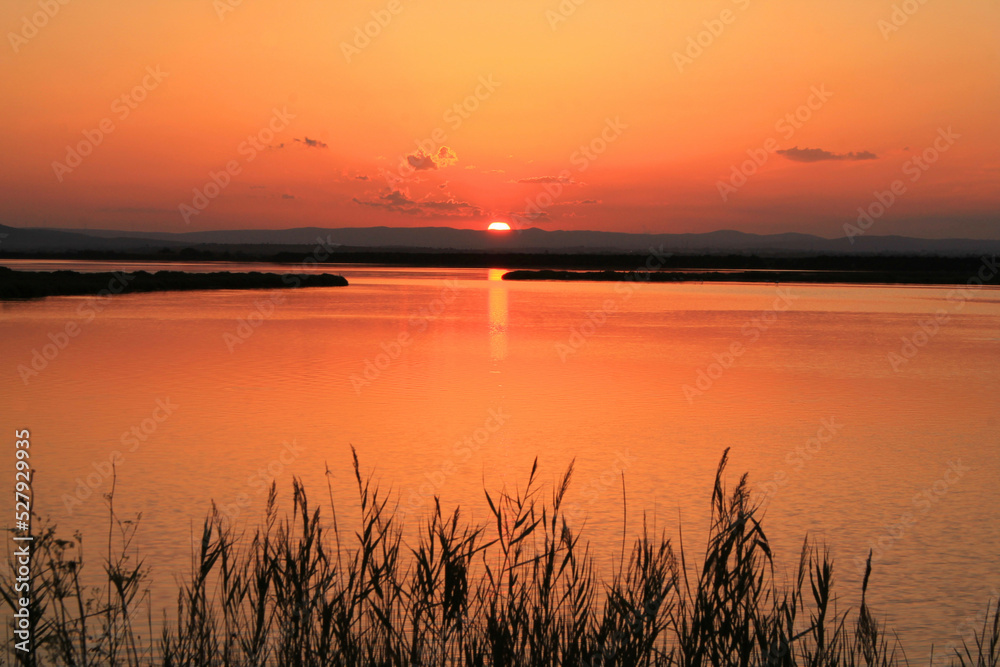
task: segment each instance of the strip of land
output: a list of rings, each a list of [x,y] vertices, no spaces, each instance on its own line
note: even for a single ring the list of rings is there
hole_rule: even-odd
[[[629,271],[645,267],[650,259],[659,271],[815,271],[866,272],[910,276],[918,274],[975,273],[983,262],[995,264],[1000,254],[984,249],[983,253],[950,256],[926,254],[875,254],[859,255],[806,253],[785,255],[656,252],[598,252],[578,250],[539,252],[348,248],[340,247],[319,253],[311,246],[217,246],[205,246],[142,252],[134,251],[112,251],[12,252],[0,246],[0,262],[6,259],[56,259],[74,261],[167,262],[264,262],[285,265],[287,271],[294,272],[298,266],[366,264],[370,265],[449,268],[485,268],[578,271]]]
[[[514,270],[503,275],[503,280],[514,281],[556,281],[647,282],[665,283],[674,282],[735,282],[758,283],[881,284],[946,285],[963,285],[969,283],[999,285],[998,271],[980,273],[974,264],[966,271],[868,271],[864,270],[850,271],[737,271],[611,271]]]
[[[979,281],[989,285],[1000,285],[1000,271],[997,254],[991,253],[975,256],[900,255],[818,255],[788,256],[616,253],[553,253],[378,251],[339,248],[318,258],[305,247],[295,250],[253,246],[236,251],[231,248],[224,252],[190,248],[149,253],[115,252],[16,253],[0,252],[0,259],[58,259],[74,261],[173,262],[186,264],[204,262],[264,262],[273,264],[276,272],[296,273],[303,266],[330,266],[331,270],[341,270],[344,265],[366,265],[412,267],[508,269],[505,280],[697,282],[806,283],[953,285]],[[231,280],[236,283],[214,287],[204,282],[211,276],[224,274],[205,273],[190,279],[196,287],[166,287],[162,289],[244,289],[259,287],[243,279],[254,274],[238,273]],[[302,285],[328,285],[311,276],[300,280]],[[291,286],[279,281],[258,286],[276,288]],[[4,278],[0,274],[0,294],[4,294]],[[658,268],[647,273],[644,268],[651,265]],[[80,293],[60,291],[54,294]]]
[[[0,299],[24,299],[72,295],[100,295],[168,291],[275,289],[303,287],[331,287],[348,286],[348,281],[341,276],[330,274],[280,274],[256,272],[242,273],[223,272],[191,273],[181,271],[90,273],[63,270],[51,272],[17,271],[0,266]]]

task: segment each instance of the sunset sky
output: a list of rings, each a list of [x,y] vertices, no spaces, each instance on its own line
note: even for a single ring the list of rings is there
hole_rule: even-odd
[[[839,238],[861,208],[878,213],[868,233],[940,237],[1000,238],[1000,4],[994,0],[677,1],[521,0],[379,0],[361,3],[252,0],[5,0],[0,6],[4,43],[0,49],[0,223],[17,226],[179,231],[314,226],[447,226],[483,228],[493,219],[542,228],[694,233],[727,228],[760,233],[793,231]]]

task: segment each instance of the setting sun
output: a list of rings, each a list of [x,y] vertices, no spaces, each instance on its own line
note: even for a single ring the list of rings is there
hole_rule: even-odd
[[[504,222],[492,222],[488,227],[488,231],[510,231],[510,227],[508,223]]]

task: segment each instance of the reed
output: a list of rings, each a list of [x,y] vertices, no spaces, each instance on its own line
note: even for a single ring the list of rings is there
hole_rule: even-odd
[[[564,502],[573,474],[572,464],[546,499],[533,464],[524,490],[485,493],[490,512],[486,526],[467,523],[459,509],[445,513],[438,500],[410,543],[405,540],[389,497],[372,477],[363,475],[355,452],[353,462],[361,519],[352,536],[339,529],[331,488],[328,512],[312,506],[299,480],[293,481],[291,513],[281,514],[273,485],[262,521],[249,533],[237,533],[213,505],[203,524],[189,573],[178,581],[176,609],[163,613],[162,632],[155,638],[148,594],[148,572],[135,541],[138,520],[119,519],[109,494],[109,535],[101,565],[103,586],[84,586],[84,539],[79,533],[66,541],[48,524],[36,531],[32,585],[33,653],[16,653],[9,641],[3,664],[218,666],[490,665],[671,666],[882,666],[908,664],[897,642],[865,600],[872,574],[870,555],[857,609],[839,611],[833,589],[835,568],[828,551],[805,541],[790,583],[779,577],[760,513],[743,476],[731,490],[726,487],[727,450],[718,466],[712,498],[712,517],[704,558],[689,564],[683,547],[644,526],[611,575],[601,579],[586,543],[565,515]],[[991,601],[982,628],[949,659],[956,667],[1000,665],[1000,608]],[[12,608],[15,582],[6,572],[0,580],[0,596]]]

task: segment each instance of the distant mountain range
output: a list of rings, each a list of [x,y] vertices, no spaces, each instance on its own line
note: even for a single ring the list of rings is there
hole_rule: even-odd
[[[697,234],[644,234],[592,231],[551,231],[535,228],[502,233],[442,227],[405,228],[380,227],[358,228],[323,228],[313,227],[273,230],[225,230],[178,233],[36,228],[19,228],[0,225],[0,252],[56,252],[91,251],[148,252],[164,248],[211,247],[216,250],[240,246],[314,246],[319,239],[352,250],[517,252],[534,253],[566,253],[643,252],[652,247],[676,254],[815,255],[865,255],[876,254],[961,256],[1000,252],[1000,240],[938,239],[867,235],[856,237],[852,245],[847,238],[831,239],[796,233],[761,235],[728,230]]]

